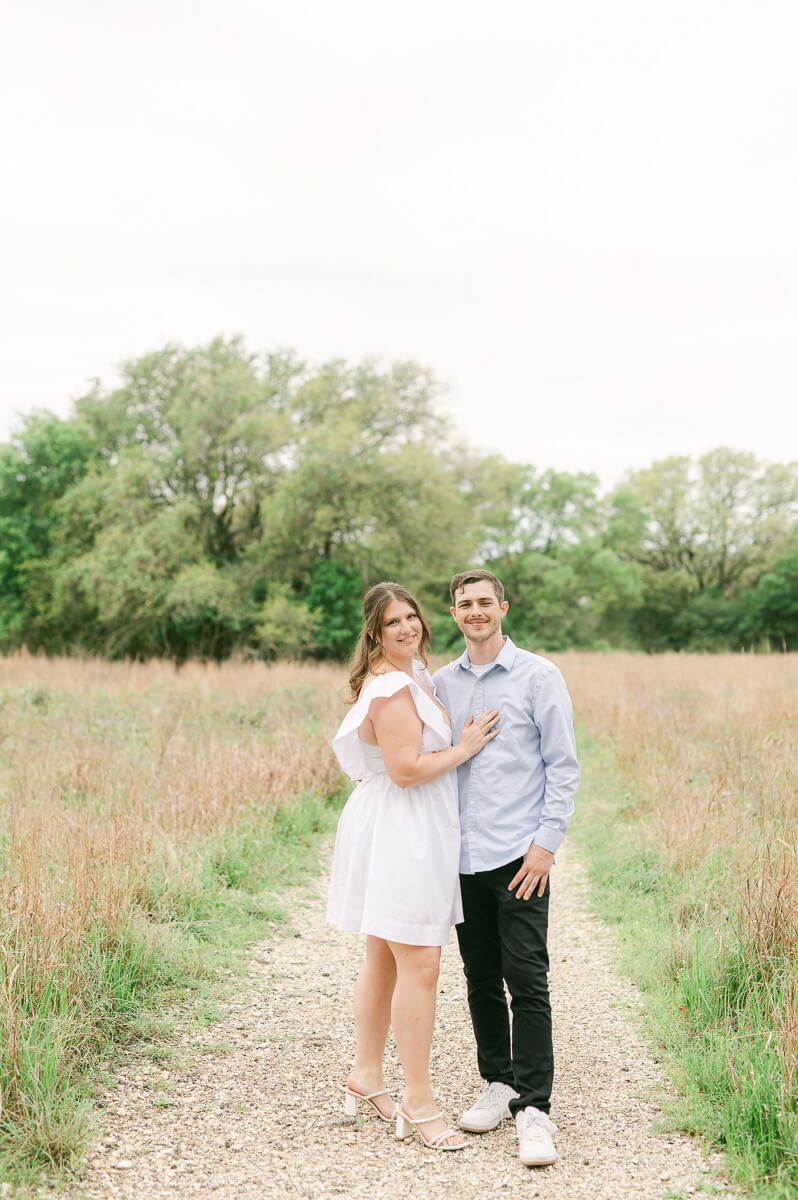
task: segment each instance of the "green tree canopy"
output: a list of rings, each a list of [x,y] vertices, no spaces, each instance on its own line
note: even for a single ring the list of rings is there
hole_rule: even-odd
[[[693,463],[688,457],[667,458],[642,471],[633,472],[611,498],[607,538],[622,557],[638,564],[641,570],[642,596],[636,626],[644,646],[654,649],[740,645],[742,632],[739,625],[740,608],[732,602],[740,592],[755,585],[787,542],[798,511],[798,470],[795,464],[766,464],[747,452],[718,448]]]
[[[623,539],[618,548],[643,566],[680,576],[691,593],[714,587],[726,591],[757,578],[776,551],[785,544],[798,513],[798,470],[795,465],[765,464],[748,452],[719,448],[699,458],[697,467],[686,457],[672,457],[656,463],[645,470],[632,473],[615,495],[615,529]]]
[[[120,384],[109,390],[97,383],[77,403],[71,420],[29,425],[0,461],[0,519],[9,521],[6,554],[0,565],[8,582],[2,629],[6,645],[26,641],[53,650],[81,648],[113,655],[226,655],[236,649],[254,653],[303,652],[348,655],[359,623],[359,601],[364,589],[377,578],[399,576],[429,596],[437,592],[442,574],[472,556],[478,537],[449,427],[434,405],[439,388],[427,370],[406,362],[381,371],[373,361],[351,366],[337,360],[313,369],[289,352],[257,357],[239,339],[217,340],[191,350],[172,345],[122,365]],[[304,634],[296,638],[273,627],[287,616]]]
[[[487,565],[503,579],[511,605],[506,627],[522,644],[541,649],[604,645],[703,649],[758,644],[795,648],[798,613],[795,539],[798,487],[795,465],[764,464],[750,454],[721,448],[699,459],[669,458],[629,475],[622,486],[602,497],[596,475],[538,469],[460,444],[438,406],[439,384],[415,363],[331,362],[312,367],[291,351],[253,355],[239,338],[218,338],[192,349],[171,345],[123,364],[115,387],[94,383],[67,420],[38,413],[0,451],[0,645],[136,656],[306,655],[347,657],[357,635],[363,591],[381,578],[395,578],[414,590],[425,605],[440,649],[460,643],[448,613],[448,578],[468,566]]]
[[[57,501],[71,486],[85,475],[94,456],[94,443],[87,426],[79,420],[63,421],[50,413],[40,413],[26,419],[21,430],[9,443],[0,445],[0,644],[15,644],[24,639],[30,625],[36,618],[36,605],[31,592],[31,570],[51,553],[61,517]]]

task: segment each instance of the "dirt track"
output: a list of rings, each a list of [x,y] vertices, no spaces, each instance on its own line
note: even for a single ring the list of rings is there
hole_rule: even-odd
[[[639,1001],[634,987],[610,969],[610,934],[590,911],[582,869],[569,848],[560,854],[554,871],[550,939],[557,1075],[551,1115],[558,1125],[558,1162],[551,1168],[527,1169],[519,1164],[513,1123],[491,1134],[471,1139],[467,1151],[435,1155],[415,1140],[402,1144],[375,1118],[344,1119],[340,1089],[352,1053],[351,990],[360,954],[357,936],[333,931],[323,922],[325,879],[313,893],[297,891],[291,934],[254,947],[251,968],[243,981],[230,980],[234,990],[226,1017],[207,1031],[204,1048],[197,1034],[180,1035],[186,1066],[164,1072],[133,1050],[123,1079],[105,1096],[83,1177],[67,1196],[169,1198],[211,1196],[224,1200],[349,1196],[359,1200],[512,1197],[544,1196],[551,1200],[653,1200],[714,1186],[733,1196],[694,1141],[678,1135],[652,1132],[659,1111],[654,1099],[667,1085],[633,1023]],[[454,937],[445,951],[432,1067],[439,1101],[450,1117],[467,1108],[479,1087],[461,969]],[[394,1054],[385,1078],[398,1091],[401,1074]]]

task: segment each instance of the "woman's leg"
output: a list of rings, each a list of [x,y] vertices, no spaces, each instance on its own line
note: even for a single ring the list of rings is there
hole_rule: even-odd
[[[383,1090],[383,1058],[391,1017],[391,1003],[397,976],[395,959],[387,941],[367,934],[365,958],[355,984],[354,1001],[356,1040],[355,1060],[347,1080],[348,1086],[364,1095]],[[392,1115],[394,1103],[390,1096],[379,1096],[374,1101],[386,1116]]]
[[[405,1076],[405,1086],[401,1106],[408,1117],[417,1119],[430,1116],[438,1111],[429,1076],[429,1062],[434,1023],[440,960],[440,947],[415,946],[389,942],[396,963],[397,977],[392,1006],[392,1028]],[[449,1125],[442,1119],[422,1124],[423,1134],[428,1141],[441,1133]],[[447,1144],[460,1144],[465,1140],[459,1135],[447,1140]]]

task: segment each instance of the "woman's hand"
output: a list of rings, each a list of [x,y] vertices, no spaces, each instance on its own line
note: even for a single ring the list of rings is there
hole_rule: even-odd
[[[476,720],[471,716],[463,729],[456,746],[463,754],[463,761],[466,761],[481,751],[487,743],[495,737],[499,731],[499,710],[491,709],[481,714]]]
[[[447,773],[477,754],[498,732],[498,710],[489,710],[475,720],[470,719],[457,744],[442,750],[422,752],[423,726],[407,686],[391,697],[377,697],[370,704],[370,714],[389,777],[401,789],[426,783]]]

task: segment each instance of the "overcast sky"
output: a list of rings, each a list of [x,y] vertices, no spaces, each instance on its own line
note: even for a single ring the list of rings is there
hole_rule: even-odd
[[[597,471],[605,485],[659,457],[731,445],[777,461],[798,458],[798,161],[795,148],[797,7],[792,0],[671,0],[665,5],[629,0],[482,0],[279,0],[28,0],[5,11],[0,55],[2,268],[0,276],[0,440],[19,424],[16,415],[44,406],[64,415],[93,376],[113,382],[115,364],[174,340],[193,345],[217,334],[242,332],[253,350],[292,346],[307,358],[413,358],[431,367],[449,388],[446,406],[470,442],[543,467]]]

